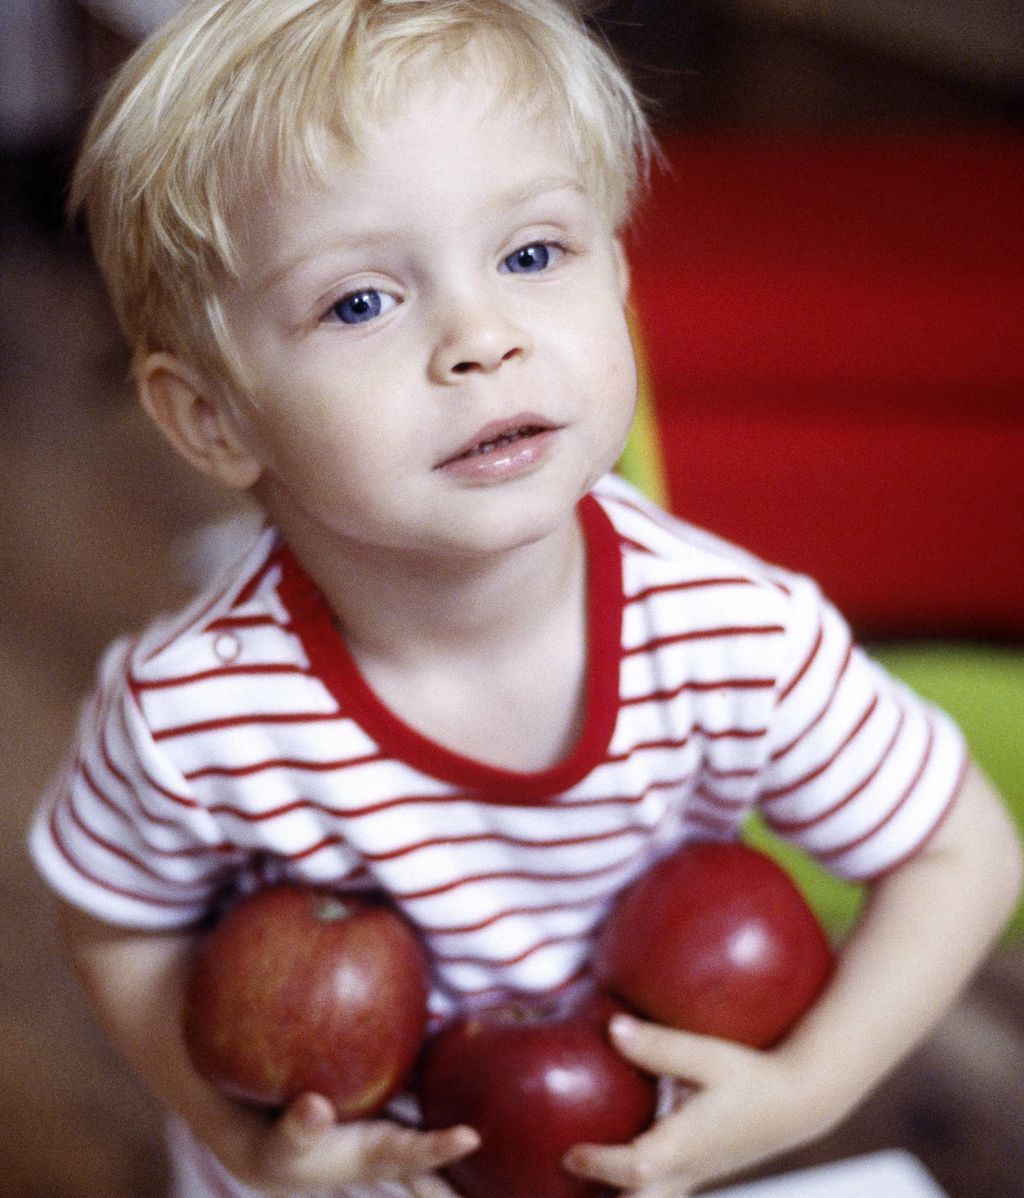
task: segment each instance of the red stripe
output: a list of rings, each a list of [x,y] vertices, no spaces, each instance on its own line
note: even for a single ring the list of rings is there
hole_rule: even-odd
[[[767,726],[753,729],[730,729],[716,730],[708,729],[700,725],[694,725],[692,730],[705,738],[712,741],[731,738],[748,739],[755,739],[764,737],[768,730]]]
[[[604,764],[620,764],[624,763],[640,752],[651,751],[663,751],[667,750],[676,751],[683,749],[690,743],[692,737],[690,733],[680,738],[669,738],[635,743],[629,748],[619,753],[607,755]]]
[[[955,806],[970,767],[971,760],[969,754],[961,751],[961,762],[949,797],[932,825],[923,836],[902,855],[884,868],[869,876],[867,880],[877,880],[890,874],[918,855],[936,835]]]
[[[849,640],[845,655],[827,698],[817,713],[803,729],[787,744],[774,751],[769,759],[773,762],[780,760],[797,746],[823,718],[830,708],[834,700],[842,681],[853,658],[854,643]]]
[[[333,807],[308,797],[297,799],[263,811],[253,811],[228,803],[210,804],[204,808],[212,813],[232,816],[248,823],[259,823],[301,810],[314,810],[333,817],[353,820],[371,817],[385,811],[408,805],[425,805],[475,803],[485,801],[472,793],[458,791],[439,794],[414,794],[385,799],[358,807]],[[563,805],[575,809],[637,805],[651,791],[676,788],[685,785],[690,777],[686,776],[653,782],[638,795],[616,795],[575,800],[563,799]],[[499,807],[503,805],[488,798],[488,805]],[[520,804],[511,801],[507,806],[519,808]]]
[[[75,771],[100,805],[104,807],[117,817],[119,821],[132,831],[136,830],[135,824],[129,815],[99,786],[87,764],[79,757]]]
[[[792,679],[780,691],[776,703],[781,704],[788,696],[804,676],[815,659],[824,639],[824,628],[819,616],[816,636],[808,655]]]
[[[529,947],[514,955],[506,958],[494,958],[478,955],[466,955],[448,956],[441,953],[435,953],[435,960],[446,967],[465,966],[473,966],[494,969],[511,969],[543,950],[555,946],[590,942],[593,933],[581,932],[562,936],[553,936],[538,941]]]
[[[656,507],[643,505],[636,501],[624,496],[617,495],[610,501],[615,505],[641,517],[655,528],[668,533],[674,537],[680,539],[685,537],[686,528],[683,524]]]
[[[220,866],[208,876],[194,882],[186,884],[167,876],[154,868],[147,862],[116,843],[110,841],[88,825],[78,810],[71,795],[67,795],[62,805],[75,825],[85,837],[112,855],[121,859],[133,868],[163,886],[174,887],[181,891],[186,891],[195,886],[199,892],[195,901],[201,901],[208,893],[208,883],[224,866]]]
[[[625,598],[627,605],[638,604],[657,594],[674,593],[684,591],[732,586],[752,587],[756,585],[750,576],[724,576],[703,578],[651,585]]]
[[[156,646],[146,654],[144,660],[150,662],[177,640],[191,630],[202,627],[210,611],[223,603],[234,584],[230,582],[212,595],[198,612],[186,611],[183,618],[175,622],[168,635]],[[259,568],[256,574],[235,597],[232,604],[237,607],[242,601],[242,597],[250,592],[257,580],[265,574],[273,558],[267,558]]]
[[[866,724],[877,707],[879,700],[877,694],[872,698],[867,707],[853,727],[840,743],[832,754],[823,762],[800,778],[782,787],[766,791],[761,796],[762,804],[768,805],[800,789],[826,772],[844,752]]]
[[[267,627],[282,628],[281,623],[270,614],[262,614],[246,615],[239,614],[223,616],[209,622],[206,626],[206,631],[209,632],[242,628]]]
[[[520,990],[508,986],[493,985],[477,989],[460,988],[460,1002],[471,1002],[474,1006],[481,1005],[489,1006],[496,1002],[515,997],[521,994]],[[565,993],[586,979],[589,967],[586,962],[567,978],[556,986],[546,988],[542,993],[549,996],[554,996]],[[532,991],[528,993],[532,996],[536,993]]]
[[[698,808],[687,812],[687,820],[689,824],[693,824],[716,837],[731,837],[735,835],[740,823],[740,819],[714,815]]]
[[[253,596],[268,576],[272,569],[280,565],[282,550],[281,546],[277,545],[271,550],[246,583],[239,590],[233,602],[233,607],[238,608],[243,607]]]
[[[349,718],[342,715],[336,709],[329,712],[319,713],[249,713],[213,718],[188,724],[169,726],[163,729],[151,731],[152,739],[157,742],[181,736],[191,736],[196,734],[246,726],[287,725],[323,722],[344,722]]]
[[[188,772],[183,776],[190,782],[207,777],[219,777],[240,778],[273,769],[288,769],[300,772],[330,772],[346,770],[382,760],[382,754],[378,751],[358,757],[326,761],[313,761],[294,758],[275,758],[234,767],[215,765],[205,766]]]
[[[621,707],[633,706],[649,702],[663,702],[676,698],[681,694],[687,692],[703,693],[718,690],[754,690],[773,689],[776,680],[769,678],[738,678],[709,681],[700,681],[690,680],[673,689],[653,691],[639,695],[621,698]]]
[[[643,554],[649,557],[655,555],[653,550],[649,547],[629,537],[623,533],[619,532],[618,536],[622,548]]]
[[[709,761],[704,762],[703,771],[706,775],[720,781],[751,779],[757,777],[761,772],[759,767],[740,767],[729,769],[719,768]]]
[[[364,852],[363,856],[368,860],[377,863],[394,860],[421,850],[437,847],[487,843],[538,851],[563,849],[569,847],[597,844],[629,836],[646,838],[648,830],[627,825],[595,834],[544,840],[533,840],[492,832],[437,837],[415,842],[390,850],[376,853]]]
[[[204,856],[211,853],[225,854],[235,850],[237,846],[227,840],[214,844],[192,845],[171,849],[153,844],[128,812],[117,803],[110,794],[102,789],[84,762],[77,772],[96,800],[113,814],[142,842],[147,852],[168,859],[184,859]],[[142,805],[134,791],[129,791],[129,797],[141,815],[146,821],[161,827],[173,829],[180,832],[180,827],[174,820],[162,820],[151,817]]]
[[[802,832],[830,818],[852,801],[874,780],[888,759],[898,740],[905,721],[905,712],[901,709],[893,733],[874,766],[857,785],[833,805],[812,817],[798,820],[790,820],[768,817],[768,822],[773,829],[781,833],[793,833]]]
[[[463,875],[443,883],[416,891],[394,891],[396,900],[403,902],[412,902],[430,898],[482,882],[513,881],[556,884],[561,883],[573,884],[611,875],[624,870],[635,855],[631,854],[618,862],[587,871],[569,872],[564,871],[550,872],[527,870],[492,871],[472,875]]]
[[[333,815],[338,813],[323,805],[307,798],[293,800],[266,811],[249,811],[228,803],[210,804],[205,808],[210,814],[231,816],[249,824],[257,824],[302,810],[314,810]]]
[[[192,797],[178,793],[158,782],[140,762],[140,775],[148,787],[175,804],[190,810],[197,810],[201,808],[201,804]]]
[[[934,744],[934,726],[929,719],[928,726],[928,737],[918,766],[911,780],[894,806],[871,828],[853,840],[830,850],[817,852],[816,855],[820,861],[830,861],[842,856],[861,846],[873,837],[893,819],[902,808],[916,789],[922,778],[930,760]]]
[[[695,723],[684,737],[635,742],[629,749],[607,756],[605,764],[621,764],[631,759],[635,754],[647,751],[680,750],[686,747],[695,736],[711,741],[730,739],[761,739],[768,732],[766,727],[751,729],[725,729],[717,730],[709,729]]]
[[[169,909],[194,910],[195,903],[169,899],[164,896],[147,894],[114,884],[107,879],[98,877],[85,867],[70,850],[61,836],[56,823],[56,807],[51,812],[49,823],[51,837],[58,850],[75,873],[98,888],[119,896],[148,905]]]
[[[330,834],[315,843],[304,849],[285,854],[279,854],[283,859],[293,863],[307,859],[326,849],[336,847],[343,843],[343,838],[338,834]]]
[[[751,802],[746,799],[733,799],[718,794],[702,786],[696,789],[695,797],[708,803],[713,807],[720,810],[735,812],[743,811],[751,806]]]
[[[176,805],[191,810],[198,809],[200,805],[195,799],[188,795],[183,795],[176,792],[156,781],[144,765],[139,755],[137,761],[141,778],[152,790],[168,799]],[[127,740],[131,742],[132,738],[127,725],[127,716],[121,704],[122,730]],[[139,707],[139,698],[133,694],[133,698],[139,718],[145,723],[145,718]],[[133,779],[131,783],[125,782],[134,790],[138,790]]]
[[[622,653],[624,657],[656,650],[669,645],[691,641],[755,635],[760,636],[774,635],[786,632],[782,625],[764,625],[762,626],[725,626],[717,628],[693,630],[662,636],[632,647],[623,648]]]
[[[189,686],[199,682],[219,679],[227,677],[260,677],[290,675],[309,677],[311,672],[307,668],[290,663],[270,663],[247,665],[227,665],[196,672],[194,674],[149,680],[141,680],[132,675],[130,679],[130,685],[133,692],[163,690]]]
[[[463,836],[447,836],[419,841],[376,853],[364,851],[360,854],[368,861],[376,863],[397,859],[425,848],[474,843],[487,843],[542,850],[598,843],[630,835],[645,836],[647,831],[629,825],[595,834],[541,841],[518,838],[497,832],[474,833]],[[249,823],[257,823],[293,813],[297,810],[314,810],[330,816],[353,818],[374,814],[383,809],[410,803],[466,802],[475,800],[466,795],[449,795],[429,796],[419,795],[384,801],[369,808],[347,811],[334,809],[309,798],[299,799],[264,812],[251,812],[226,804],[211,805],[208,809],[212,813],[232,815]],[[632,805],[640,804],[648,794],[659,789],[676,789],[691,780],[688,776],[652,783],[637,795],[628,797],[617,796],[583,801],[577,806]],[[345,842],[342,834],[331,834],[311,845],[279,856],[293,862],[306,859],[319,851]]]
[[[603,904],[607,897],[603,893],[583,899],[534,905],[526,904],[519,906],[504,908],[469,924],[457,925],[433,925],[429,927],[429,933],[432,939],[450,936],[464,936],[479,932],[505,919],[523,916],[541,916],[585,909]]]
[[[108,743],[109,724],[105,724],[101,741],[101,754],[105,764],[115,779],[119,781],[131,798],[135,808],[144,819],[155,826],[176,830],[181,828],[176,819],[159,815],[151,811],[143,800],[136,783],[115,765]],[[198,807],[197,803],[185,797],[178,796],[155,784],[143,770],[143,777],[152,786],[179,805],[192,809]],[[121,732],[127,742],[131,743],[132,739],[124,706],[120,704],[117,712]]]
[[[693,544],[692,532],[700,532],[657,506],[647,506],[623,496],[616,495],[609,502],[639,515],[656,528],[689,545]],[[778,576],[778,572],[774,568],[742,550],[707,533],[709,539],[716,544],[719,551],[731,552],[734,557],[749,559],[752,567],[764,572],[765,579],[769,585],[785,594],[790,595],[790,590]]]
[[[88,766],[82,761],[76,771],[97,801],[120,819],[127,827],[145,846],[148,852],[169,859],[184,859],[203,856],[211,853],[225,854],[238,850],[238,846],[229,841],[223,841],[213,844],[190,845],[172,849],[156,845],[146,836],[136,821],[114,799],[111,794],[101,788]],[[141,817],[149,823],[167,829],[172,829],[180,833],[180,825],[177,821],[154,817],[146,810],[134,789],[128,788],[128,796]]]
[[[605,511],[593,496],[587,495],[578,504],[578,516],[587,546],[587,635],[589,648],[582,728],[570,753],[552,766],[538,771],[520,771],[497,767],[444,747],[406,723],[382,702],[369,685],[336,628],[335,618],[294,559],[287,557],[279,595],[292,614],[307,657],[319,681],[388,755],[431,777],[471,790],[483,801],[524,807],[546,805],[576,786],[604,761],[617,720],[622,609],[621,552],[615,531]]]
[[[656,528],[666,532],[671,536],[688,544],[693,544],[693,536],[688,536],[689,526],[657,507],[643,505],[624,496],[616,495],[607,499],[609,506],[617,506],[639,515]],[[780,571],[755,557],[709,534],[709,539],[715,542],[720,552],[731,552],[735,558],[750,560],[752,570],[757,570],[758,574],[754,578],[754,586],[762,582],[789,597],[791,590]],[[637,547],[648,553],[653,552],[644,545],[637,543]]]

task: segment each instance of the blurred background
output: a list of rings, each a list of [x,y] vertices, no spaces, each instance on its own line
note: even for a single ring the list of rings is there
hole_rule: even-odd
[[[1019,810],[1024,806],[1024,284],[1024,6],[1013,0],[625,0],[591,5],[594,19],[633,69],[661,130],[668,160],[631,242],[638,332],[646,367],[647,409],[630,472],[674,509],[786,565],[814,573],[880,657],[961,719],[979,756]],[[131,403],[126,356],[80,234],[65,230],[61,214],[67,174],[84,117],[109,74],[143,35],[178,5],[172,0],[3,0],[0,18],[0,556],[5,595],[0,611],[0,751],[9,790],[0,815],[0,1177],[11,1198],[137,1198],[164,1192],[159,1114],[93,1029],[56,949],[48,897],[24,858],[23,834],[37,795],[63,752],[99,652],[112,637],[185,598],[202,571],[211,528],[239,513],[161,447]],[[841,1131],[772,1171],[890,1146],[913,1151],[954,1198],[1017,1198],[1024,1175],[1024,954],[1020,918],[985,970],[933,1036]],[[829,920],[841,925],[857,899],[804,879]]]

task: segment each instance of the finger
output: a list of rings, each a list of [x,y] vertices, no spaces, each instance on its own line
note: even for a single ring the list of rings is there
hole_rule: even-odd
[[[409,1188],[414,1198],[458,1198],[456,1192],[441,1178],[435,1175],[426,1175],[411,1182]]]
[[[611,1146],[584,1144],[573,1147],[562,1160],[568,1171],[624,1191],[620,1198],[686,1198],[697,1179],[687,1177],[671,1145],[633,1142],[633,1144]]]
[[[687,1198],[694,1193],[693,1186],[678,1176],[674,1176],[668,1179],[643,1189],[621,1194],[619,1198]]]
[[[612,1019],[609,1030],[613,1042],[620,1053],[643,1070],[656,1075],[666,1075],[691,1082],[701,1087],[713,1084],[733,1067],[739,1055],[753,1050],[724,1040],[665,1027],[620,1014]]]
[[[473,1129],[463,1124],[449,1128],[426,1132],[396,1129],[403,1140],[403,1147],[407,1148],[406,1161],[408,1165],[407,1175],[426,1174],[435,1172],[476,1150],[480,1145],[480,1135]],[[441,1192],[448,1194],[450,1190],[446,1188]]]
[[[688,1166],[697,1164],[697,1157],[690,1152],[692,1148],[699,1155],[699,1145],[692,1144],[693,1136],[687,1134],[686,1113],[678,1113],[662,1119],[631,1142],[619,1145],[579,1144],[570,1149],[563,1161],[567,1169],[586,1177],[647,1198],[660,1194],[660,1187],[668,1187],[666,1192],[673,1197],[688,1193],[687,1187],[696,1184],[697,1178],[688,1174]]]
[[[321,1094],[305,1093],[291,1102],[278,1119],[275,1130],[282,1149],[300,1153],[306,1151],[314,1145],[335,1122],[336,1112],[331,1102]]]
[[[304,1096],[289,1107],[280,1118],[266,1147],[262,1162],[276,1175],[298,1166],[309,1179],[323,1179],[335,1183],[360,1179],[367,1181],[406,1180],[433,1172],[479,1147],[479,1135],[472,1129],[462,1125],[425,1133],[385,1120],[370,1122],[335,1123],[324,1126],[323,1120],[329,1108],[333,1117],[333,1108],[318,1096]]]
[[[347,1163],[347,1175],[373,1181],[417,1178],[435,1172],[478,1146],[479,1138],[473,1129],[457,1127],[424,1133],[387,1122],[363,1125],[360,1136],[350,1147]]]
[[[632,1145],[612,1145],[579,1144],[572,1147],[563,1157],[562,1164],[571,1173],[624,1190],[636,1190],[651,1182],[653,1178],[648,1167]]]

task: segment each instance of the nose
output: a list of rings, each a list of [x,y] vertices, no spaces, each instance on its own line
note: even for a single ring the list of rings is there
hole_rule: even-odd
[[[475,305],[448,309],[431,355],[430,372],[434,381],[444,384],[453,384],[468,376],[494,373],[507,363],[525,356],[530,349],[527,334],[495,306],[486,309]]]

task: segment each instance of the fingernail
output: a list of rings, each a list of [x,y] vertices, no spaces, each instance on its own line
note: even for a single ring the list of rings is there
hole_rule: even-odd
[[[631,1017],[624,1014],[617,1014],[612,1019],[610,1025],[611,1034],[618,1040],[622,1041],[634,1039],[638,1030],[638,1023]]]

